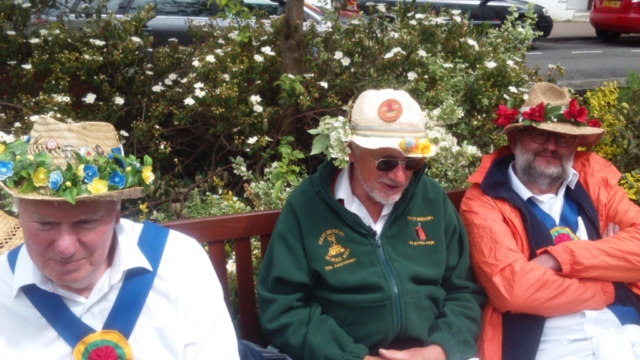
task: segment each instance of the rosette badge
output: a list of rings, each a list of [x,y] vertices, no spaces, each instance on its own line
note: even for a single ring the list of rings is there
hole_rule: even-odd
[[[35,119],[30,135],[24,140],[18,140],[11,136],[6,136],[0,139],[0,186],[14,197],[43,200],[65,200],[71,203],[85,199],[100,200],[138,198],[148,191],[154,179],[151,157],[145,156],[142,162],[131,155],[125,156],[121,147],[116,130],[111,124],[100,122],[87,122],[64,124],[45,116],[40,116]]]
[[[534,126],[548,131],[579,136],[579,145],[586,147],[594,145],[601,139],[605,132],[601,127],[601,123],[596,119],[589,118],[588,109],[579,105],[577,99],[572,99],[567,88],[561,88],[549,83],[542,82],[534,85],[530,89],[526,100],[521,106],[517,106],[513,99],[509,99],[506,105],[500,104],[495,113],[496,117],[493,121],[501,135],[526,126]]]

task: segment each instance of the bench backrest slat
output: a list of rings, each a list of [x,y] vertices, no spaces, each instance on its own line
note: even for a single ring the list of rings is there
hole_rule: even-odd
[[[258,333],[258,313],[256,304],[255,285],[253,274],[253,262],[250,238],[257,235],[260,239],[261,257],[264,257],[273,229],[279,214],[281,210],[268,210],[195,219],[182,220],[163,223],[164,226],[191,236],[200,242],[208,244],[209,257],[221,283],[228,309],[230,309],[227,267],[227,261],[225,255],[225,241],[233,241],[233,250],[235,254],[237,283],[237,290],[240,337],[255,343],[259,342]],[[465,190],[453,190],[446,193],[458,211]]]

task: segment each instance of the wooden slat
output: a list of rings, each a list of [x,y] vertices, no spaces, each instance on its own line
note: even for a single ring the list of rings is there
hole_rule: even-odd
[[[236,258],[237,287],[239,311],[239,320],[241,332],[241,337],[254,343],[258,341],[258,326],[256,298],[253,274],[253,269],[250,238],[249,237],[234,240],[234,247]]]
[[[466,189],[456,189],[458,190],[453,190],[447,191],[447,195],[455,207],[458,212],[460,209],[461,202],[464,196]]]
[[[228,309],[230,309],[229,297],[228,276],[227,272],[225,254],[224,243],[222,240],[217,242],[212,242],[208,243],[209,253],[209,257],[219,280],[222,288],[226,304]]]

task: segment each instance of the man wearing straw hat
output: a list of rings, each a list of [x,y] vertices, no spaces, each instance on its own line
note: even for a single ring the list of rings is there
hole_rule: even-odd
[[[367,90],[358,97],[352,109],[349,165],[341,171],[328,160],[319,168],[317,173],[303,181],[288,198],[276,225],[260,272],[258,292],[262,325],[275,346],[295,359],[465,359],[476,354],[475,342],[480,320],[480,306],[485,300],[482,290],[472,280],[466,235],[456,210],[441,187],[425,175],[425,157],[434,153],[426,136],[426,119],[418,104],[405,91],[385,90]]]
[[[500,105],[495,122],[507,137],[509,145],[484,157],[478,170],[467,180],[472,184],[466,193],[461,206],[461,215],[469,235],[472,263],[478,280],[489,296],[489,303],[484,310],[479,346],[481,359],[640,359],[639,302],[640,282],[640,210],[617,184],[621,175],[614,166],[594,153],[582,150],[596,144],[605,134],[598,121],[588,117],[588,111],[571,98],[567,90],[548,83],[539,83],[532,86],[524,104],[519,107]]]
[[[133,156],[124,156],[115,130],[111,124],[96,122],[63,124],[42,115],[35,120],[29,140],[5,139],[0,145],[0,187],[14,197],[24,240],[23,244],[0,257],[0,359],[118,359],[238,359],[235,333],[223,300],[221,287],[204,251],[194,239],[150,223],[138,224],[120,218],[120,200],[142,197],[153,181],[152,162],[147,156],[142,163]]]

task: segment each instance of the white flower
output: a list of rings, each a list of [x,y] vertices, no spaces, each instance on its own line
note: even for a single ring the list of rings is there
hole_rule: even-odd
[[[391,31],[393,32],[391,32],[388,34],[389,38],[394,38],[392,39],[399,38],[399,34],[395,32]]]
[[[395,47],[388,53],[384,55],[384,58],[387,59],[393,57],[396,53],[400,53],[404,55],[406,55],[406,53],[399,47]]]
[[[229,81],[230,79],[230,78],[228,74],[223,74],[222,77],[225,81]]]
[[[365,6],[373,6],[377,5],[373,2],[369,2],[365,3]]]
[[[89,42],[97,46],[103,46],[107,43],[106,42],[96,39],[90,39]]]
[[[200,67],[201,65],[201,64],[197,59],[192,61],[192,65],[195,67]]]
[[[85,97],[81,99],[83,101],[88,104],[90,104],[94,103],[95,99],[96,99],[96,95],[92,93],[88,93]]]
[[[164,83],[167,85],[172,85],[172,83],[171,79],[167,78],[164,80]]]
[[[143,42],[140,38],[133,36],[129,38],[134,42],[139,44],[143,44]]]
[[[14,31],[6,31],[5,33],[8,35],[12,36],[16,35],[16,32]]]
[[[265,54],[273,56],[275,54],[272,50],[270,46],[265,46],[267,47],[263,47],[259,50]]]
[[[176,42],[179,40],[176,38],[169,38],[168,41],[172,42]]]
[[[424,19],[426,17],[425,14],[416,14],[415,17],[417,19]]]
[[[461,13],[461,10],[453,10],[452,9],[451,14],[457,15]]]
[[[512,67],[517,68],[517,67],[513,61],[512,60],[508,60],[507,59],[506,64]]]
[[[548,68],[552,70],[556,68],[558,66],[553,64],[548,64]]]
[[[230,259],[226,266],[228,272],[236,273],[236,264],[234,260],[232,259]]]
[[[523,96],[523,100],[525,100],[525,102],[528,98],[529,97],[528,94],[524,94]]]
[[[194,93],[196,97],[202,98],[206,93],[207,92],[200,89],[196,89]]]
[[[169,74],[168,77],[171,80],[175,80],[179,77],[176,74],[172,73],[173,74]]]
[[[204,85],[202,82],[197,82],[199,83],[194,84],[194,88],[199,89],[205,86]]]
[[[230,33],[229,32],[228,37],[232,39],[236,39],[237,35],[238,35],[238,31],[234,31]]]
[[[40,39],[36,38],[33,38],[29,39],[29,42],[33,44],[38,43],[40,43]]]
[[[253,107],[253,110],[259,113],[261,113],[263,111],[263,107],[257,104],[256,103]]]
[[[151,71],[145,71],[145,73],[149,75],[153,75],[153,72]]]
[[[11,65],[15,65],[16,63],[16,61],[7,61],[7,64]]]
[[[211,63],[215,62],[215,57],[212,55],[207,55],[205,59],[207,62],[211,62]]]
[[[341,64],[342,62],[343,66],[347,66],[349,65],[351,61],[348,57],[343,57],[345,58],[341,59]]]
[[[418,50],[417,52],[418,56],[422,57],[426,57],[427,55],[427,53],[423,50]]]
[[[302,75],[306,78],[313,78],[315,75],[312,73],[308,74],[304,74]]]
[[[263,62],[264,60],[263,56],[256,54],[254,56],[254,60],[258,62]]]
[[[385,13],[386,11],[386,9],[385,4],[377,4],[376,7],[379,12]]]
[[[487,61],[486,63],[485,61],[485,66],[490,69],[495,68],[497,64],[493,61]]]
[[[259,95],[252,95],[249,100],[250,100],[251,103],[255,105],[256,104],[260,103],[262,99],[261,98]]]
[[[225,52],[221,49],[217,49],[213,51],[219,55],[223,55],[224,53]]]
[[[29,119],[31,121],[37,121],[35,120],[39,119],[40,116],[38,115],[33,115],[35,116],[30,116]],[[7,135],[3,133],[2,133],[2,135]]]
[[[257,136],[253,136],[246,140],[247,143],[250,144],[254,144],[258,139],[258,137]]]
[[[453,66],[453,64],[447,63],[446,63],[442,65],[444,68],[452,68]]]
[[[407,73],[407,76],[409,80],[413,80],[417,78],[417,74],[416,73],[412,71],[412,72]]]
[[[22,127],[22,124],[19,122],[15,122],[13,127],[16,128]]]
[[[26,3],[22,4],[23,9],[24,8],[28,8],[31,7],[31,4],[29,3]]]
[[[223,39],[219,39],[217,42],[221,44],[225,44],[225,41]]]
[[[509,91],[513,92],[511,93],[516,93],[518,92],[517,88],[513,86],[509,86]]]
[[[417,25],[417,21],[415,20],[411,20],[410,19],[409,24],[413,25]]]
[[[184,83],[188,82],[188,78],[186,77],[180,80],[180,82],[184,84]]]
[[[461,17],[456,15],[456,16],[451,17],[456,21],[459,22],[461,22],[462,18],[461,20]]]
[[[336,51],[334,54],[334,59],[339,60],[343,58],[344,56],[342,52],[340,51]]]
[[[123,105],[124,103],[124,99],[121,97],[118,96],[114,97],[114,103],[118,105]]]
[[[130,136],[129,135],[129,133],[124,130],[120,130],[120,132],[119,132],[121,136],[126,137]]]
[[[287,78],[288,77],[292,79],[295,79],[295,76],[291,74],[287,74]]]
[[[320,86],[326,89],[328,88],[328,83],[323,81],[322,81],[318,83]]]
[[[195,101],[190,97],[189,97],[184,100],[184,104],[188,106],[195,104]]]
[[[152,91],[156,92],[160,92],[165,89],[164,87],[160,85],[157,85],[152,87]]]
[[[475,40],[468,38],[465,39],[465,40],[468,44],[472,46],[477,50],[479,49],[477,42]]]

